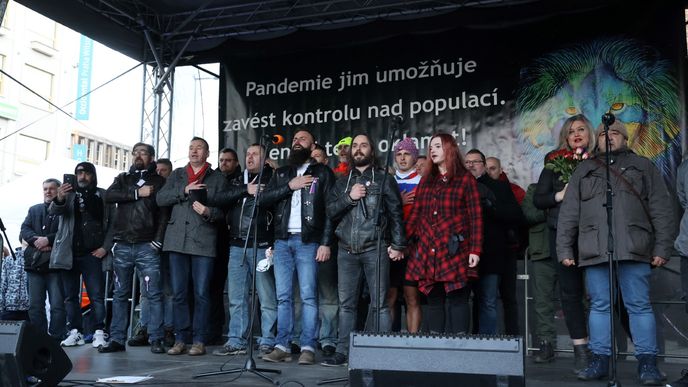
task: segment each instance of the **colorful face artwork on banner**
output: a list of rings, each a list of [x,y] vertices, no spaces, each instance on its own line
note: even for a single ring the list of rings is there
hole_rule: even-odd
[[[523,69],[520,88],[517,95],[517,132],[526,152],[533,161],[543,160],[545,154],[558,146],[559,130],[566,119],[577,114],[584,114],[597,127],[603,114],[610,112],[626,126],[629,135],[628,146],[637,153],[653,160],[665,176],[673,176],[680,154],[680,128],[681,110],[678,95],[678,83],[669,60],[663,58],[657,50],[636,40],[619,38],[597,40],[554,51],[534,60],[532,64]]]

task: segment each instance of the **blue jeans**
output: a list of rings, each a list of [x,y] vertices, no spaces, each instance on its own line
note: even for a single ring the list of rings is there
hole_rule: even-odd
[[[479,334],[489,334],[493,335],[497,333],[497,303],[499,279],[499,274],[487,274],[481,276],[478,283],[479,311]]]
[[[173,328],[173,294],[171,284],[168,253],[160,253],[160,267],[161,283],[163,315],[163,328]],[[143,328],[148,326],[150,310],[149,303],[147,298],[141,291],[140,304],[140,313],[138,325]],[[145,286],[145,278],[139,273],[138,277],[139,281],[139,289],[143,289]]]
[[[681,256],[680,265],[681,276],[682,298],[685,302],[686,311],[688,314],[688,257],[684,256]]]
[[[28,311],[30,322],[42,332],[47,332],[54,338],[62,340],[66,333],[66,314],[64,300],[64,293],[62,281],[62,274],[60,271],[42,273],[27,271],[30,305]],[[48,326],[45,307],[46,295],[46,291],[48,293],[50,308],[50,326]]]
[[[111,339],[121,344],[126,343],[126,328],[128,324],[129,312],[129,299],[131,298],[132,280],[135,267],[139,274],[139,277],[143,280],[141,286],[141,293],[148,301],[149,312],[147,330],[151,341],[162,339],[162,294],[160,288],[161,281],[160,274],[160,254],[149,242],[139,243],[133,243],[117,242],[113,250],[114,285],[113,306],[113,313],[110,334]]]
[[[233,347],[240,347],[245,348],[248,344],[247,336],[250,318],[249,311],[251,304],[249,294],[253,273],[256,273],[256,289],[261,308],[261,337],[259,341],[259,345],[275,346],[274,330],[277,320],[277,306],[275,282],[272,270],[265,272],[255,272],[252,247],[246,250],[246,260],[243,259],[243,247],[231,246],[228,267],[229,304],[230,317],[228,337],[228,344]],[[257,260],[265,259],[265,249],[260,247],[257,251]]]
[[[349,349],[349,336],[356,323],[358,302],[361,284],[361,274],[364,273],[371,293],[371,301],[366,322],[366,330],[373,331],[375,327],[375,322],[379,306],[380,321],[379,332],[388,332],[391,327],[391,319],[386,296],[389,286],[389,269],[390,263],[385,246],[380,262],[380,290],[376,298],[376,272],[377,258],[376,249],[359,254],[352,254],[340,248],[338,254],[337,262],[338,268],[338,296],[340,305],[339,316],[339,331],[337,347],[337,352],[348,355]]]
[[[94,329],[99,330],[103,330],[105,326],[106,311],[104,301],[104,273],[102,269],[102,259],[89,254],[84,256],[74,257],[72,269],[63,272],[63,282],[67,320],[70,329],[76,329],[81,332],[83,328],[81,305],[81,285],[82,277],[89,297],[91,309],[93,311],[95,324]]]
[[[318,281],[319,315],[320,323],[319,340],[322,347],[327,345],[336,346],[338,338],[338,322],[339,306],[338,291],[337,264],[336,251],[332,251],[331,259],[325,262],[318,263]]]
[[[276,344],[280,349],[289,352],[289,341],[292,335],[294,314],[292,289],[295,271],[298,278],[299,288],[302,301],[302,331],[300,339],[302,350],[315,351],[318,329],[317,263],[315,259],[319,245],[315,243],[303,243],[300,234],[292,234],[285,240],[276,240],[274,246],[274,271],[278,305],[277,334]]]
[[[628,261],[620,261],[618,265],[617,277],[623,300],[628,312],[631,332],[635,348],[635,355],[649,354],[656,355],[658,351],[656,335],[656,320],[650,303],[649,284],[651,272],[651,266],[647,263]],[[607,263],[599,265],[585,267],[586,284],[591,298],[589,320],[590,342],[589,346],[593,353],[604,355],[611,355],[609,283],[608,279],[609,273]]]
[[[214,262],[212,257],[192,255],[174,252],[169,253],[171,281],[174,297],[174,325],[176,342],[186,342],[193,336],[193,343],[204,343],[208,326],[210,304],[209,299],[209,284]],[[193,283],[194,303],[193,332],[188,301],[189,285],[190,278]]]

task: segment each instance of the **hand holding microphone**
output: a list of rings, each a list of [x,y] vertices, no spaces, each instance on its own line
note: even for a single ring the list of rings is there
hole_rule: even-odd
[[[349,194],[350,198],[354,201],[360,200],[362,198],[366,196],[366,186],[360,183],[357,183],[353,185]]]
[[[362,213],[364,218],[368,218],[367,208],[366,205],[362,199],[366,196],[367,192],[365,184],[357,183],[352,186],[351,191],[349,195],[352,200],[357,201]]]

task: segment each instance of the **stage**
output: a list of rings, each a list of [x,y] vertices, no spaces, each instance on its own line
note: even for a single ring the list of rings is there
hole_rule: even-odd
[[[89,344],[79,347],[64,348],[73,363],[73,370],[60,385],[90,385],[99,378],[124,375],[153,376],[151,380],[135,384],[141,386],[163,385],[168,386],[269,386],[270,384],[252,374],[245,374],[230,384],[238,374],[215,376],[192,380],[192,376],[202,373],[234,368],[243,366],[246,356],[231,356],[223,357],[210,355],[191,357],[187,355],[175,356],[151,354],[148,347],[128,347],[126,352],[101,354]],[[578,382],[571,371],[572,359],[571,354],[558,354],[558,358],[553,363],[542,365],[534,364],[530,357],[526,358],[526,385],[534,387],[550,387],[556,383],[557,387],[605,386],[607,381],[591,382]],[[298,366],[296,356],[291,363],[268,363],[256,358],[257,366],[281,370],[282,374],[275,379],[283,386],[315,386],[320,380],[347,376],[347,368],[329,368],[318,365]],[[619,375],[623,386],[637,386],[635,359],[619,361]],[[669,382],[679,378],[682,368],[688,368],[688,361],[683,360],[668,359],[660,364],[660,369],[668,375]],[[319,362],[323,355],[318,351],[316,358]],[[332,386],[347,386],[346,381]],[[218,347],[209,347],[208,354]],[[68,384],[77,381],[81,383]]]

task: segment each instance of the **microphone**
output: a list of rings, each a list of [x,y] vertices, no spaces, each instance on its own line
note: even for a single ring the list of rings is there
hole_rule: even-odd
[[[264,134],[262,137],[265,142],[269,142],[275,145],[277,145],[281,144],[285,142],[285,140],[284,136],[277,134],[272,134],[274,135],[268,134]]]
[[[368,217],[367,208],[365,202],[364,204],[365,196],[359,199],[358,207],[359,206],[360,208],[364,218],[367,219]],[[360,183],[360,176],[357,180],[357,183]]]
[[[614,115],[609,111],[603,115],[601,119],[603,124],[607,126],[611,126],[615,121],[616,119]]]

